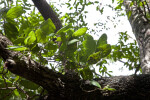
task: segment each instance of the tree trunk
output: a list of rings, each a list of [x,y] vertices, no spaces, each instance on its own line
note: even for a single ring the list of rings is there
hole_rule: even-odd
[[[81,80],[79,76],[72,74],[66,74],[64,75],[60,73],[54,71],[32,60],[18,52],[10,51],[6,49],[7,45],[12,45],[11,41],[10,41],[4,36],[0,34],[0,56],[4,59],[5,63],[5,67],[7,67],[9,71],[10,71],[15,74],[25,78],[36,83],[37,84],[41,86],[48,91],[48,95],[42,98],[39,99],[42,100],[44,99],[49,100],[136,100],[150,100],[150,95],[149,97],[150,89],[150,76],[149,74],[144,74],[140,75],[136,76],[124,76],[108,77],[97,79],[92,79],[94,80],[100,83],[100,84],[102,88],[99,88],[90,84],[92,83],[88,80]],[[130,4],[127,2],[124,4],[126,5],[126,9],[133,10],[132,14],[130,18],[130,22],[131,24],[139,45],[140,47],[140,52],[141,62],[143,66],[144,64],[143,70],[145,70],[144,73],[148,73],[149,72],[148,68],[149,56],[146,54],[149,54],[149,28],[149,24],[144,22],[148,22],[147,21],[138,9],[136,10],[133,9],[128,6]],[[105,87],[113,88],[116,90],[112,91]],[[45,1],[45,0],[39,0],[35,2]]]
[[[147,7],[149,3],[147,1],[147,5],[144,5],[144,8],[140,7],[136,4],[136,0],[133,6],[130,6],[130,4],[132,0],[124,0],[124,4],[126,8],[127,13],[133,12],[131,14],[131,16],[129,16],[129,21],[132,27],[133,33],[134,33],[139,46],[140,54],[140,61],[142,69],[142,73],[145,74],[150,74],[150,24],[148,19],[146,15],[146,13],[150,13],[149,11],[149,7]]]

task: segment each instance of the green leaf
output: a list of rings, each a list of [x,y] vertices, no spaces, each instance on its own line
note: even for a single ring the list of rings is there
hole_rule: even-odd
[[[120,10],[122,6],[122,3],[121,3],[114,9],[116,10]]]
[[[45,49],[50,50],[55,50],[59,47],[57,45],[51,42],[47,42],[49,43],[45,46]]]
[[[87,27],[83,27],[85,28],[81,28],[77,30],[77,31],[72,34],[73,37],[77,37],[81,36],[85,34],[87,30]]]
[[[88,64],[95,64],[99,61],[100,61],[102,57],[101,56],[102,52],[100,51],[95,53],[94,53],[89,56],[87,60],[88,60]]]
[[[40,48],[37,43],[36,46],[34,43],[34,46],[32,46],[31,50],[33,54],[35,54],[39,53],[40,49]]]
[[[21,78],[19,76],[16,76],[15,81],[17,81]]]
[[[96,81],[92,80],[91,83],[91,84],[100,88],[101,88],[100,84]]]
[[[28,40],[28,44],[32,44],[36,39],[35,33],[32,31],[27,35],[31,38]]]
[[[71,41],[73,42],[68,45],[67,46],[66,50],[65,51],[65,56],[70,59],[70,60],[75,61],[75,57],[73,56],[75,56],[75,52],[77,49],[77,43],[75,41],[77,40],[73,41]]]
[[[24,37],[20,37],[18,38],[12,43],[17,44],[23,44],[25,39]]]
[[[55,41],[60,42],[62,41],[61,37],[57,37],[57,40]]]
[[[74,39],[70,41],[69,40],[68,45],[70,45],[79,41],[78,39]]]
[[[106,44],[107,44],[107,35],[106,34],[102,34],[98,41],[97,42],[97,47],[102,46]]]
[[[46,34],[45,34],[40,30],[42,29],[37,29],[35,33],[37,40],[38,44],[39,42],[44,43],[46,42]]]
[[[111,50],[111,46],[109,44],[105,44],[107,45],[104,45],[100,47],[98,52],[95,53],[90,55],[88,58],[88,63],[91,64],[96,64],[99,60],[100,62],[101,58],[103,58],[110,54]]]
[[[35,33],[32,31],[28,34],[28,36],[24,41],[25,44],[28,45],[32,44],[36,39]]]
[[[17,18],[22,15],[23,12],[24,14],[24,11],[22,7],[20,6],[16,6],[18,7],[14,7],[10,9],[7,13],[7,15],[6,15],[8,19],[12,19]]]
[[[23,46],[9,46],[5,49],[16,51],[23,51],[29,49]]]
[[[42,22],[41,28],[42,32],[46,35],[48,35],[55,32],[56,28],[54,24],[50,18],[48,19],[43,23]]]
[[[7,37],[11,40],[12,40],[16,39],[19,33],[17,28],[14,24],[7,22],[9,23],[5,23],[4,26],[4,31]]]
[[[39,86],[39,85],[36,84],[28,80],[24,79],[19,82],[22,86],[23,86],[28,89],[34,90],[40,87]]]
[[[5,18],[7,13],[8,12],[10,8],[1,8],[0,11],[0,18],[3,17],[1,18]]]
[[[106,86],[102,89],[104,90],[115,91],[117,90],[114,88],[110,88],[109,85]]]
[[[128,19],[129,19],[132,13],[132,11],[128,11],[127,13]]]
[[[89,80],[93,79],[93,74],[89,67],[85,67],[84,69],[80,71],[80,73],[83,79],[87,80],[88,78]]]
[[[62,43],[60,49],[60,51],[62,51],[66,50],[67,46],[67,40],[65,34],[66,33],[62,33],[61,35],[61,39],[60,39]]]
[[[96,43],[92,36],[88,34],[85,35],[85,40],[82,42],[83,46],[85,49],[86,55],[88,56],[95,52],[96,47]]]
[[[64,33],[67,32],[71,27],[72,29],[72,25],[70,24],[66,26],[61,28],[56,34],[61,34],[63,31]]]
[[[15,88],[14,93],[18,98],[20,95],[17,89],[16,90]]]
[[[99,1],[95,1],[94,3],[99,3]]]
[[[102,46],[101,45],[98,49],[100,50],[98,51],[102,51],[101,57],[103,58],[110,54],[111,50],[111,45],[110,44],[106,44]]]
[[[30,38],[30,36],[28,36],[24,41],[25,45],[28,45],[28,41]]]

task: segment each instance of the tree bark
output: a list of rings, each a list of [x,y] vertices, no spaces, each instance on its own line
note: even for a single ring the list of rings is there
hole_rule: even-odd
[[[47,0],[32,0],[34,4],[37,8],[44,18],[46,20],[49,18],[52,20],[56,28],[56,32],[57,31],[61,28],[62,28],[62,24],[58,17],[51,7],[50,6],[46,1]]]
[[[145,74],[150,74],[150,25],[149,21],[150,22],[146,16],[146,13],[150,13],[150,12],[147,11],[149,11],[149,7],[146,7],[146,5],[144,5],[144,8],[140,7],[136,4],[136,0],[133,6],[130,6],[130,4],[132,0],[124,0],[124,4],[126,8],[127,13],[132,12],[131,15],[130,17],[129,15],[129,21],[132,27],[133,33],[134,33],[139,46],[140,54],[140,61],[142,69],[142,73]],[[148,1],[147,3],[149,3]]]

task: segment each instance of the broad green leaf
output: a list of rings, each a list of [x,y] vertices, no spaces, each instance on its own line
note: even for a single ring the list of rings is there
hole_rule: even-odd
[[[67,47],[67,44],[66,43],[62,43],[60,47],[60,51],[65,51]]]
[[[38,44],[39,42],[44,43],[46,42],[46,34],[45,34],[40,30],[42,29],[37,29],[35,33],[37,40]]]
[[[69,40],[68,45],[75,43],[79,41],[78,39],[74,39],[70,41]]]
[[[57,37],[57,40],[55,41],[61,42],[61,40],[62,42],[61,37]]]
[[[28,89],[34,90],[40,87],[39,86],[39,85],[36,84],[28,80],[24,79],[19,82],[22,86],[23,86]]]
[[[8,50],[19,51],[23,51],[29,49],[27,47],[21,46],[8,46],[7,48]]]
[[[17,81],[21,78],[19,76],[16,76],[15,81]]]
[[[75,40],[75,41],[72,41],[72,43],[70,42],[70,44],[69,45],[68,44],[66,50],[65,50],[66,52],[65,52],[66,57],[68,57],[70,60],[75,61],[74,55],[75,56],[75,51],[77,50],[77,43],[76,43],[77,41]],[[76,41],[76,42],[75,41]]]
[[[24,41],[25,44],[28,45],[32,44],[36,39],[35,33],[32,31],[28,34],[28,36]]]
[[[32,31],[27,35],[31,37],[28,42],[30,43],[28,44],[32,44],[36,39],[35,33]]]
[[[81,36],[85,34],[87,30],[87,27],[83,27],[85,28],[81,28],[77,30],[77,31],[72,34],[73,37],[77,37]]]
[[[25,33],[21,35],[24,37],[27,37],[30,32],[33,31],[32,29],[28,27],[29,28],[24,29],[23,33]]]
[[[67,40],[65,34],[66,33],[62,33],[61,35],[61,39],[62,45],[61,43],[60,51],[62,51],[66,50],[67,46]]]
[[[111,46],[108,44],[106,44],[100,47],[98,52],[95,53],[90,55],[88,58],[88,63],[91,64],[96,64],[99,60],[100,62],[101,58],[103,58],[110,54],[111,50]]]
[[[15,88],[14,93],[18,98],[20,95],[17,89],[16,90]]]
[[[15,44],[23,44],[25,39],[24,37],[20,37],[13,42]]]
[[[104,45],[99,47],[98,49],[101,51],[102,51],[101,57],[103,58],[110,54],[111,50],[111,45],[110,44],[106,44]]]
[[[66,26],[61,28],[56,34],[61,34],[63,31],[64,33],[67,32],[67,29],[68,31],[71,27],[72,29],[72,25],[70,24]]]
[[[47,35],[51,37],[55,36],[55,33],[50,33],[52,34]]]
[[[8,19],[12,19],[17,18],[22,15],[23,12],[24,14],[24,11],[22,7],[20,6],[16,6],[18,7],[14,7],[10,9],[7,13],[7,15],[6,15]]]
[[[28,41],[30,38],[30,36],[28,36],[24,41],[25,45],[28,45]]]
[[[12,40],[16,39],[19,33],[17,28],[14,24],[7,22],[9,23],[5,23],[4,26],[4,31],[7,37],[11,40]]]
[[[83,79],[87,80],[87,79],[91,80],[89,79],[93,79],[93,74],[89,67],[85,67],[84,69],[80,71],[80,73]]]
[[[46,35],[48,35],[55,32],[56,28],[54,24],[50,18],[48,19],[43,23],[42,22],[41,28],[42,32]]]
[[[100,46],[102,46],[106,44],[107,44],[107,35],[106,34],[102,34],[98,41],[97,42],[97,48]]]
[[[100,88],[101,88],[100,84],[96,81],[92,80],[91,83],[91,84]]]
[[[96,43],[92,36],[88,34],[85,35],[85,40],[82,42],[83,46],[85,49],[86,55],[88,56],[95,52],[96,47]]]
[[[88,59],[87,59],[89,64],[95,64],[99,61],[101,60],[102,56],[101,57],[102,51],[100,51],[95,53],[94,53],[89,56]]]
[[[51,42],[48,42],[46,46],[45,45],[45,49],[50,50],[55,50],[59,47],[57,45]]]
[[[33,43],[34,47],[33,45],[31,49],[33,54],[35,54],[39,53],[40,49],[40,48],[37,43],[36,45],[34,44]]]

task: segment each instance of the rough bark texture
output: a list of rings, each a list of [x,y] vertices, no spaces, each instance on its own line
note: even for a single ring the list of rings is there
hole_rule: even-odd
[[[32,0],[34,4],[37,8],[44,18],[46,21],[49,17],[51,19],[56,27],[56,31],[58,31],[62,26],[62,25],[58,17],[51,7],[50,6],[46,1],[47,0]]]
[[[140,61],[142,69],[143,74],[150,74],[150,24],[148,19],[147,18],[145,13],[148,13],[148,9],[150,8],[146,7],[148,5],[145,5],[145,9],[137,6],[136,2],[135,0],[135,4],[132,6],[130,6],[130,2],[133,0],[124,0],[124,4],[126,8],[126,10],[127,12],[132,11],[132,13],[129,19],[130,23],[132,27],[132,29],[134,33],[139,46],[140,52]],[[149,2],[150,1],[146,2],[149,3]]]
[[[76,75],[72,74],[66,74],[64,75],[47,68],[47,67],[41,65],[18,52],[10,51],[6,49],[7,45],[12,45],[11,41],[10,41],[4,36],[0,34],[0,56],[7,62],[6,66],[8,70],[15,74],[25,78],[36,83],[37,84],[41,86],[49,92],[48,96],[44,99],[51,100],[150,100],[150,94],[149,96],[150,90],[150,75],[146,74],[135,76],[119,76],[106,78],[94,79],[95,81],[99,82],[102,87],[102,89],[96,87],[92,85],[91,85],[89,80],[85,80],[79,79],[81,78]],[[137,12],[134,13],[136,14],[132,13],[131,19],[130,21],[134,31],[137,39],[140,46],[141,54],[142,52],[141,57],[147,57],[145,54],[149,53],[147,52],[143,52],[142,48],[144,48],[144,50],[147,50],[146,46],[150,43],[145,43],[143,47],[143,42],[139,41],[142,39],[143,40],[144,39],[148,41],[148,39],[144,37],[148,36],[149,29],[147,27],[150,25],[146,24],[145,28],[144,25],[144,18],[139,16],[139,18],[136,17],[138,21],[135,21],[134,16],[132,16],[137,14]],[[116,89],[116,91],[101,90],[106,86]],[[35,2],[45,2],[45,0],[33,0],[34,4]],[[139,33],[140,32],[142,32],[142,38]],[[133,26],[137,24],[138,24],[139,22],[139,26]],[[45,15],[50,17],[51,15]],[[43,18],[47,19],[47,16]]]

